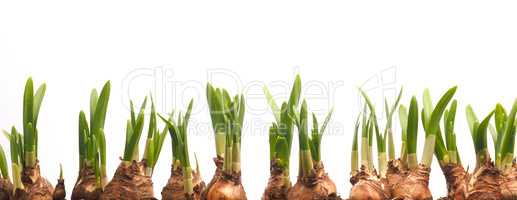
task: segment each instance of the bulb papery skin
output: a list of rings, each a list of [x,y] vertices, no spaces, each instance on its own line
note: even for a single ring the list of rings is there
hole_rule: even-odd
[[[7,179],[0,178],[0,200],[10,200],[13,198],[12,194],[13,190],[13,186],[11,182]]]
[[[145,176],[145,162],[138,162],[134,161],[127,163],[123,161],[117,169],[113,178],[106,186],[103,192],[100,197],[101,200],[125,199],[132,200],[149,200],[154,199],[153,184],[150,176]]]
[[[14,195],[14,199],[29,200],[51,200],[53,196],[54,190],[53,186],[51,185],[49,181],[42,177],[41,178],[39,165],[36,160],[34,167],[24,167],[21,178],[24,188],[23,190],[17,188]]]
[[[479,200],[483,199],[490,200],[502,199],[501,191],[499,187],[499,183],[501,175],[499,171],[495,167],[493,163],[487,159],[487,160],[479,164],[476,169],[472,173],[468,184],[468,188],[467,199],[470,200]]]
[[[420,164],[417,168],[409,171],[406,177],[403,177],[403,179],[393,184],[390,183],[392,190],[392,194],[391,198],[398,199],[402,199],[425,200],[431,200],[433,199],[430,191],[428,187],[429,181],[430,168]]]
[[[355,174],[351,177],[350,181],[352,185],[350,192],[349,200],[361,200],[365,199],[378,200],[385,200],[389,199],[389,194],[386,193],[375,171],[369,171],[367,166],[362,165],[360,171],[355,172]]]
[[[222,200],[220,199],[229,200],[248,200],[243,186],[241,183],[240,173],[228,174],[224,173],[222,175],[208,190],[206,197],[207,200]]]
[[[211,181],[210,181],[206,187],[206,189],[202,191],[201,195],[201,199],[204,200],[208,199],[207,198],[207,194],[208,192],[215,183],[222,177],[223,171],[224,158],[220,156],[216,156],[218,157],[213,158],[214,164],[216,165],[216,169]]]
[[[268,183],[262,197],[262,200],[283,200],[287,199],[288,192],[292,186],[291,181],[290,183],[289,177],[282,167],[281,167],[277,164],[276,160],[271,161],[270,177]]]
[[[96,179],[94,170],[90,167],[83,167],[81,170],[79,177],[73,189],[71,198],[72,200],[89,199],[97,199],[99,198],[101,193],[102,193],[101,189],[97,187],[97,181]]]
[[[447,198],[450,199],[459,200],[463,200],[467,199],[469,176],[468,172],[460,165],[454,164],[449,164],[442,167],[442,170],[444,174],[446,180],[448,193],[447,194]]]
[[[325,172],[324,168],[322,163],[316,163],[311,171],[310,175],[303,175],[302,177],[298,177],[298,179],[296,183],[291,189],[288,193],[287,200],[303,200],[326,199],[339,199],[336,193],[336,187],[334,183]]]
[[[503,197],[503,199],[517,199],[517,164],[513,160],[512,166],[506,169],[502,174],[503,177],[500,179],[500,183],[501,193]]]
[[[171,176],[168,181],[167,185],[163,188],[161,194],[162,196],[162,200],[201,200],[201,193],[206,187],[199,174],[195,172],[192,173],[192,181],[194,188],[193,194],[189,195],[185,193],[184,186],[183,181],[184,183],[183,172],[182,167],[177,167],[175,170],[172,166],[172,172]]]

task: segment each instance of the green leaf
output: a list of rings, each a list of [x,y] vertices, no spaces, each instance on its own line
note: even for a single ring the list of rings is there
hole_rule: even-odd
[[[19,146],[21,145],[18,143],[18,139],[17,135],[18,135],[17,131],[14,126],[13,126],[11,130],[10,138],[9,139],[10,143],[11,161],[13,163],[20,164],[20,160],[21,154]]]
[[[373,116],[376,118],[375,107],[374,105],[367,94],[365,93],[367,92],[363,91],[360,87],[359,90],[369,108]]]
[[[105,135],[103,129],[101,129],[100,128],[98,136],[99,135],[97,139],[98,139],[98,151],[100,155],[100,161],[102,165],[106,165],[106,142]]]
[[[418,132],[418,117],[419,113],[418,104],[415,96],[413,96],[410,103],[409,112],[407,123],[407,134],[408,154],[412,154],[416,153],[417,142]]]
[[[277,138],[275,146],[276,152],[276,156],[275,156],[280,162],[280,166],[284,168],[288,167],[289,159],[289,151],[287,141],[284,137],[278,137],[278,140]]]
[[[188,122],[190,118],[191,112],[193,107],[193,103],[194,101],[192,98],[191,101],[190,101],[188,106],[187,111],[184,117],[184,123],[185,129],[188,124]]]
[[[155,145],[155,156],[154,160],[157,161],[160,155],[163,145],[165,139],[167,135],[167,128],[164,128],[160,134],[157,134],[158,138],[159,137],[156,142],[157,145]],[[154,164],[156,165],[156,161]],[[153,167],[154,169],[154,166]]]
[[[24,134],[25,134],[30,131],[31,133],[35,131],[33,130],[27,130],[28,125],[29,123],[33,124],[33,113],[34,109],[33,108],[34,104],[33,97],[34,99],[33,93],[34,95],[33,88],[33,83],[32,78],[29,78],[26,83],[24,92],[23,105],[23,122]],[[31,127],[32,129],[32,124]]]
[[[400,124],[402,131],[402,140],[405,141],[406,141],[407,135],[408,117],[408,113],[407,109],[404,105],[400,105],[399,110],[399,118]]]
[[[352,150],[353,151],[358,151],[358,135],[360,124],[360,119],[361,115],[358,115],[357,119],[356,120],[354,131],[353,141]]]
[[[156,111],[154,103],[154,101],[151,95],[151,109],[150,120],[148,128],[148,133],[147,138],[153,138],[154,134],[157,130],[156,115]]]
[[[95,117],[94,117],[98,100],[98,93],[96,89],[92,89],[90,96],[90,122],[93,122]]]
[[[267,101],[270,106],[276,121],[276,122],[280,124],[280,111],[276,103],[266,85],[264,85],[263,90],[266,97]]]
[[[137,118],[135,126],[133,129],[131,136],[128,143],[126,143],[123,160],[127,161],[131,161],[133,155],[138,145],[142,131],[144,123],[144,117],[143,106]]]
[[[91,121],[91,130],[92,134],[96,134],[97,135],[100,130],[104,128],[105,120],[108,104],[110,93],[110,81],[106,82],[101,92],[96,105],[95,108],[95,112],[93,121]]]
[[[308,132],[307,127],[307,104],[305,100],[304,100],[300,111],[299,120],[299,128],[298,126],[299,134],[299,140],[300,150],[309,150]]]
[[[495,110],[495,121],[496,129],[497,133],[495,145],[496,152],[500,152],[499,151],[501,145],[502,137],[504,134],[504,132],[505,124],[507,120],[507,115],[506,111],[502,105],[501,104],[497,104]]]
[[[431,97],[429,89],[426,88],[424,91],[423,96],[423,107],[424,105],[423,111],[424,109],[423,113],[425,117],[426,121],[425,122],[425,126],[427,126],[427,123],[430,118],[433,111],[433,106]]]
[[[472,107],[469,104],[466,108],[466,114],[467,120],[471,134],[473,134],[475,133],[474,128],[475,130],[475,126],[474,126],[476,122],[479,123],[479,121],[476,116],[475,112],[474,112]]]
[[[494,145],[494,149],[497,143],[497,134],[496,129],[491,123],[489,126],[489,129],[493,143]],[[494,152],[497,152],[497,148],[496,151]]]
[[[0,171],[2,176],[0,178],[7,179],[9,179],[9,175],[5,153],[1,145],[0,146]]]
[[[42,84],[37,90],[34,97],[33,108],[33,121],[34,127],[36,127],[39,113],[41,105],[42,102],[45,94],[46,88],[46,84]]]
[[[80,168],[82,168],[84,163],[83,162],[86,157],[87,153],[87,138],[89,134],[89,129],[88,124],[86,120],[85,114],[82,110],[79,115],[79,131],[78,129],[79,137],[79,150],[80,164]]]
[[[35,152],[35,148],[36,142],[35,144],[34,128],[31,121],[29,123],[25,125],[27,132],[26,132],[23,134],[24,138],[24,143],[25,141],[24,147],[24,151],[27,152],[27,151],[31,152]]]
[[[301,92],[301,79],[299,74],[298,74],[295,79],[291,92],[288,104],[291,107],[296,107],[298,106]]]
[[[513,105],[507,120],[505,124],[504,133],[502,137],[501,144],[499,151],[499,155],[500,153],[503,157],[508,153],[513,153],[514,149],[513,150],[513,145],[515,138],[515,119],[517,111],[517,100],[516,98]]]
[[[136,123],[136,115],[134,109],[134,105],[132,100],[130,100],[130,112],[131,118],[129,122],[131,123],[129,125],[132,127],[134,127]]]
[[[436,134],[439,130],[439,123],[443,113],[446,108],[447,105],[453,97],[456,91],[457,87],[456,86],[451,88],[441,97],[441,98],[438,102],[435,108],[433,109],[429,123],[429,134]]]
[[[331,109],[327,115],[320,129],[320,135],[324,135],[323,134],[327,126],[330,121],[334,108],[331,108]]]
[[[481,150],[483,149],[487,149],[487,129],[491,118],[494,113],[494,110],[487,115],[479,125],[477,128],[477,140],[476,149]]]
[[[450,110],[445,112],[444,119],[444,126],[446,139],[447,149],[450,151],[456,151],[455,135],[454,130],[455,117],[457,108],[457,102],[455,99],[450,106]]]

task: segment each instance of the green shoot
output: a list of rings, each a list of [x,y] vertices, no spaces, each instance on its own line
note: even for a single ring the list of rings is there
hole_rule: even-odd
[[[294,82],[292,87],[290,96],[288,101],[283,102],[280,109],[279,109],[268,88],[264,85],[264,93],[273,113],[275,117],[275,121],[270,128],[269,142],[270,152],[270,160],[275,160],[277,165],[284,169],[284,173],[288,176],[289,166],[289,159],[291,152],[292,139],[294,122],[290,116],[291,116],[294,111],[298,107],[301,90],[301,80],[299,75],[297,75]]]
[[[370,131],[375,132],[377,147],[378,155],[378,159],[379,169],[381,176],[384,176],[386,172],[387,167],[386,142],[386,137],[387,131],[385,134],[381,134],[379,130],[377,120],[375,108],[374,104],[372,102],[368,96],[363,90],[359,88],[359,90],[361,94],[364,98],[366,104],[370,110],[372,127],[371,127]],[[387,125],[387,128],[391,127],[391,125]],[[391,124],[391,121],[389,118],[388,121]],[[400,93],[398,99],[399,99],[401,95],[401,93]],[[372,141],[373,137],[369,139]],[[389,117],[390,113],[389,115],[388,113],[388,118],[392,117]],[[393,146],[393,150],[394,152],[394,148]],[[386,112],[389,113],[389,111]],[[398,104],[398,100],[397,101]]]
[[[160,115],[160,117],[166,124],[170,135],[172,139],[172,144],[174,148],[174,155],[176,155],[173,162],[178,160],[183,170],[184,188],[185,193],[191,195],[193,192],[192,169],[190,162],[189,156],[188,141],[188,124],[193,104],[193,100],[191,100],[188,106],[187,111],[183,116],[180,112],[178,115],[178,119],[176,123],[171,119],[173,118],[167,119]]]
[[[403,88],[401,88],[397,97],[397,98],[394,103],[391,107],[388,106],[388,102],[385,98],[385,110],[387,119],[386,126],[384,132],[384,137],[387,138],[388,142],[388,156],[389,160],[395,160],[395,148],[393,135],[392,128],[392,124],[393,118],[396,108],[397,108],[403,93]]]
[[[241,134],[245,111],[245,100],[243,95],[237,95],[231,98],[228,92],[224,89],[214,88],[211,84],[207,84],[207,100],[209,107],[212,122],[212,126],[215,134],[216,148],[217,157],[224,158],[223,170],[227,173],[240,172],[240,162]]]
[[[400,155],[403,164],[407,164],[407,133],[408,117],[408,113],[407,109],[404,105],[400,105],[399,110],[399,118],[400,124],[402,131],[402,137],[401,139],[402,143],[400,153],[401,151],[401,157]]]
[[[313,159],[311,153],[310,146],[310,139],[308,135],[307,124],[308,124],[307,119],[307,104],[305,100],[304,100],[301,107],[299,115],[296,121],[297,127],[298,127],[299,137],[300,159],[302,175],[306,176],[311,175],[313,168]]]
[[[497,154],[496,161],[496,165],[499,169],[503,169],[511,166],[514,156],[513,151],[514,153],[515,139],[515,130],[516,132],[515,123],[515,119],[517,112],[517,99],[516,99],[508,116],[506,122],[504,126],[504,131],[501,137],[500,145]],[[497,158],[503,159],[499,162],[497,162]]]
[[[1,145],[0,146],[0,177],[1,179],[5,179],[9,180],[9,175],[5,153]]]
[[[24,189],[24,186],[21,179],[21,174],[23,167],[23,161],[22,157],[23,153],[23,144],[22,138],[20,134],[13,125],[10,133],[8,138],[10,142],[11,164],[12,171],[13,177],[13,184],[16,189]]]
[[[433,151],[437,156],[438,160],[443,161],[448,159],[448,154],[442,139],[441,138],[440,125],[440,121],[442,117],[447,105],[452,99],[456,91],[457,87],[452,87],[441,97],[436,106],[433,108],[430,95],[428,90],[425,90],[424,95],[424,111],[422,115],[424,117],[423,121],[424,127],[426,134],[426,140],[423,153],[422,160],[422,164],[428,167],[432,164]],[[435,150],[435,146],[437,147]]]
[[[100,97],[95,89],[92,90],[90,97],[90,121],[91,125],[88,124],[84,111],[80,111],[78,124],[79,126],[78,132],[79,152],[79,173],[84,168],[90,168],[94,170],[98,180],[100,180],[99,186],[102,187],[107,183],[106,160],[106,142],[105,135],[103,130],[108,106],[110,91],[110,82],[108,81],[103,86]]]
[[[360,124],[360,116],[361,118],[360,114],[357,118],[355,125],[354,132],[352,148],[351,155],[351,167],[352,173],[356,173],[359,169],[359,161],[358,142],[358,135]]]
[[[42,84],[37,90],[34,94],[33,83],[32,78],[29,78],[26,83],[24,92],[23,103],[23,150],[23,158],[22,158],[24,165],[30,167],[34,167],[37,163],[38,132],[36,127],[39,113],[41,105],[45,92],[46,88],[46,84]]]
[[[369,167],[368,151],[368,143],[369,139],[368,128],[367,116],[366,109],[366,104],[363,110],[361,124],[361,165],[367,167]]]
[[[454,127],[456,111],[457,107],[457,102],[455,99],[451,104],[450,108],[444,112],[444,129],[445,133],[446,147],[448,151],[450,159],[451,164],[458,164],[458,156],[456,142],[456,135],[454,131]]]
[[[495,126],[496,132],[494,132],[495,134],[495,138],[496,138],[494,143],[496,155],[499,150],[501,145],[502,137],[504,133],[505,124],[507,120],[507,113],[503,106],[501,104],[497,104],[495,110],[495,116],[494,118],[495,122]]]
[[[129,125],[130,129],[126,129],[126,141],[123,158],[122,160],[127,164],[128,164],[133,161],[137,161],[138,159],[138,145],[142,132],[144,124],[144,113],[147,100],[147,96],[143,102],[137,117],[135,119],[135,123],[132,123]],[[132,119],[134,118],[132,113]]]
[[[410,103],[409,112],[406,123],[407,125],[407,134],[406,132],[407,137],[406,142],[407,140],[407,157],[408,167],[411,169],[415,169],[418,165],[417,154],[416,156],[417,148],[418,126],[418,117],[419,113],[417,101],[415,96],[413,96]]]

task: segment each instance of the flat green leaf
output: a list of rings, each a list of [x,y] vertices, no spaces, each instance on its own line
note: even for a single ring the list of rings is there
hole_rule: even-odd
[[[482,149],[487,149],[487,129],[491,118],[494,113],[494,110],[487,115],[479,125],[477,129],[477,134],[478,140],[477,138],[478,144],[475,145],[477,145],[477,149],[481,150]]]
[[[131,136],[128,143],[126,143],[126,145],[124,155],[124,160],[127,161],[131,161],[133,155],[138,145],[141,135],[144,123],[144,115],[143,108],[142,108],[137,118],[135,126],[133,129]]]
[[[278,106],[273,98],[273,97],[266,85],[264,85],[263,90],[268,103],[270,106],[274,116],[277,123],[280,124],[280,111],[278,107]]]
[[[32,78],[29,78],[26,83],[24,92],[23,105],[23,122],[24,134],[28,132],[29,130],[26,130],[27,126],[29,123],[33,124],[33,113],[34,109],[33,108],[34,104],[33,97],[34,92],[33,89],[33,83]],[[31,134],[34,130],[30,130]]]
[[[36,127],[39,113],[41,105],[42,102],[45,94],[46,89],[46,85],[45,83],[41,85],[37,90],[34,97],[33,108],[33,121],[34,127]]]
[[[9,179],[9,175],[5,153],[1,145],[0,146],[0,168],[1,178],[10,180]]]
[[[501,134],[504,132],[504,127],[507,120],[507,115],[506,111],[502,105],[498,103],[496,106],[495,111],[495,124],[497,132]]]
[[[106,165],[106,141],[104,132],[102,128],[99,130],[98,139],[98,151],[100,155],[100,161],[102,165]]]
[[[455,150],[456,149],[455,136],[454,129],[455,119],[457,107],[457,102],[455,99],[451,104],[450,108],[444,118],[445,118],[444,122],[445,124],[444,126],[446,139],[447,143],[447,149],[451,150]]]
[[[280,161],[280,165],[285,168],[286,167],[288,167],[290,150],[288,148],[287,140],[283,137],[278,137],[278,138],[275,145],[276,153],[275,157]]]
[[[407,123],[407,136],[408,152],[409,154],[416,153],[417,140],[418,134],[418,117],[419,113],[418,104],[415,96],[413,96],[410,103],[409,112]]]
[[[327,115],[320,129],[320,135],[324,135],[323,134],[327,126],[330,121],[331,117],[333,113],[334,108],[331,108],[331,109]]]
[[[430,93],[429,89],[426,88],[424,91],[423,96],[423,107],[424,105],[423,112],[424,116],[425,114],[426,124],[428,119],[429,120],[431,117],[431,116],[433,109],[432,99]]]
[[[299,73],[296,77],[292,87],[290,96],[288,104],[290,107],[294,107],[296,108],[298,106],[300,97],[301,95],[301,79]]]
[[[515,138],[515,119],[517,112],[517,100],[516,98],[513,105],[509,115],[505,124],[504,133],[502,137],[501,142],[500,148],[498,153],[503,155],[501,156],[504,156],[508,153],[513,153],[514,150],[513,147],[514,142]]]
[[[93,121],[91,121],[91,130],[92,134],[100,134],[97,132],[104,128],[105,120],[108,104],[110,93],[110,83],[111,82],[107,81],[104,86],[101,92],[96,105],[95,108],[95,112]]]
[[[399,110],[399,118],[400,124],[402,131],[402,141],[406,141],[407,137],[408,118],[408,113],[407,109],[404,105],[400,105]]]
[[[494,146],[494,149],[497,143],[497,135],[496,128],[491,124],[489,124],[489,129],[491,136]],[[497,152],[497,148],[496,151],[494,152]]]
[[[450,102],[454,95],[456,91],[457,87],[456,86],[451,88],[441,97],[436,106],[433,110],[431,116],[429,123],[429,134],[436,134],[440,128],[439,123],[444,111],[445,110],[448,103]]]
[[[92,89],[90,96],[90,122],[92,122],[94,121],[94,117],[97,104],[98,100],[98,93],[96,89],[94,89],[96,88]]]
[[[357,119],[356,120],[354,131],[353,141],[352,150],[353,151],[357,151],[358,149],[358,135],[360,124],[360,119],[361,115],[358,115]]]
[[[476,116],[475,111],[474,113],[473,109],[469,104],[466,108],[466,116],[469,127],[470,130],[473,135],[474,133],[474,125],[476,122],[479,123],[479,121]]]

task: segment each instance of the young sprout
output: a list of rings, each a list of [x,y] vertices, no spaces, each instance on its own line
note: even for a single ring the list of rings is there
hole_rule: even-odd
[[[26,83],[23,98],[23,134],[18,132],[13,126],[10,134],[6,134],[10,140],[13,181],[15,188],[15,198],[25,198],[29,199],[38,198],[52,198],[54,188],[45,178],[41,177],[38,158],[38,135],[39,133],[37,127],[39,113],[46,89],[46,85],[42,84],[35,92],[32,78],[29,78]]]
[[[215,137],[217,158],[216,156],[216,164],[222,161],[222,167],[218,165],[214,176],[203,196],[209,199],[220,199],[224,198],[235,199],[244,199],[246,196],[244,189],[240,181],[241,166],[240,165],[241,159],[240,155],[241,149],[241,134],[245,110],[245,100],[243,95],[236,95],[232,98],[225,89],[215,88],[210,84],[207,84],[207,100],[210,112]],[[233,175],[234,178],[230,180]]]
[[[90,109],[89,122],[84,111],[80,111],[79,116],[78,140],[79,144],[79,176],[74,187],[72,194],[72,199],[80,199],[94,196],[98,198],[102,190],[107,183],[106,162],[106,141],[104,132],[104,128],[110,93],[110,83],[109,81],[104,84],[99,97],[96,89],[93,89],[90,96]],[[96,188],[93,190],[90,188]]]
[[[161,116],[159,117],[167,124],[167,128],[172,139],[173,153],[173,162],[180,164],[172,167],[180,167],[182,172],[181,177],[172,174],[167,186],[164,187],[162,193],[162,199],[166,200],[181,199],[200,199],[200,191],[204,188],[204,184],[200,179],[200,175],[199,166],[197,166],[194,172],[190,163],[188,143],[188,124],[193,104],[193,100],[191,100],[185,115],[178,114],[177,122],[174,122],[172,118],[167,119]],[[184,189],[182,191],[174,190],[177,183],[184,183],[180,186]],[[194,188],[199,188],[195,190]]]
[[[13,187],[12,183],[10,179],[9,173],[7,165],[7,160],[2,146],[0,144],[0,199],[10,199],[12,196],[13,191]]]
[[[375,107],[368,95],[359,87],[360,94],[364,97],[366,104],[370,111],[370,120],[371,124],[368,130],[375,133],[378,155],[378,161],[379,169],[381,177],[384,177],[386,173],[388,161],[386,156],[389,156],[389,160],[395,160],[395,150],[392,129],[392,123],[394,114],[402,95],[403,89],[401,89],[393,105],[391,106],[388,105],[388,102],[385,98],[384,105],[387,120],[385,128],[382,134],[379,128],[376,113]],[[370,161],[370,170],[373,170],[373,166]],[[371,137],[369,143],[370,144],[372,143],[373,137]],[[388,149],[388,155],[386,155],[386,149]],[[370,155],[371,153],[371,148],[370,149]],[[385,146],[388,145],[388,148]]]
[[[406,123],[408,127],[404,129],[407,130],[406,136],[408,137],[406,138],[407,144],[407,160],[408,168],[411,169],[415,169],[418,165],[418,159],[416,154],[417,152],[417,148],[418,126],[418,114],[419,116],[418,104],[415,96],[413,96],[410,103],[409,112]]]
[[[448,162],[449,156],[442,139],[440,128],[440,121],[446,108],[446,107],[453,97],[456,91],[457,87],[452,87],[445,93],[437,103],[436,107],[433,107],[430,95],[427,89],[424,92],[424,96],[423,100],[424,104],[424,107],[422,115],[422,122],[426,133],[426,137],[422,159],[422,165],[429,167],[431,164],[434,152],[440,162]]]
[[[494,111],[491,112],[484,118],[482,122],[479,122],[475,113],[469,104],[466,109],[466,114],[469,127],[473,141],[476,154],[476,168],[477,168],[489,160],[490,160],[490,156],[488,151],[487,134],[490,119],[494,115]],[[497,158],[496,156],[496,160],[498,160]]]
[[[291,148],[292,146],[293,130],[294,122],[291,117],[298,106],[301,92],[301,80],[299,75],[297,75],[294,82],[290,95],[289,100],[282,103],[281,108],[278,107],[267,86],[264,86],[264,93],[273,113],[275,120],[272,124],[269,130],[270,169],[271,175],[269,179],[268,184],[264,192],[263,198],[266,200],[278,197],[287,197],[287,192],[291,186],[289,173]]]
[[[305,99],[302,103],[299,113],[295,113],[292,117],[295,121],[298,128],[299,138],[299,160],[300,166],[299,177],[297,182],[288,193],[288,199],[300,199],[304,200],[313,199],[322,199],[335,197],[336,193],[336,188],[334,183],[324,172],[323,163],[321,159],[321,143],[323,134],[330,120],[333,110],[330,110],[321,126],[320,127],[314,112],[312,115],[312,126],[311,135],[309,135],[308,110]]]
[[[359,160],[358,141],[358,135],[360,124],[360,119],[361,115],[360,114],[357,118],[355,125],[354,132],[352,148],[351,155],[351,169],[352,175],[355,175],[359,170]]]
[[[138,145],[143,131],[144,123],[144,113],[147,103],[147,96],[143,102],[138,115],[135,115],[133,104],[134,103],[130,102],[130,119],[127,120],[126,127],[126,135],[124,151],[121,163],[118,168],[111,182],[107,184],[104,191],[101,195],[101,199],[126,199],[130,198],[143,199],[154,199],[154,195],[152,179],[153,171],[159,157],[163,142],[166,135],[165,131],[158,130],[156,120],[156,113],[154,103],[151,97],[151,112],[147,138],[143,158],[140,160]]]

